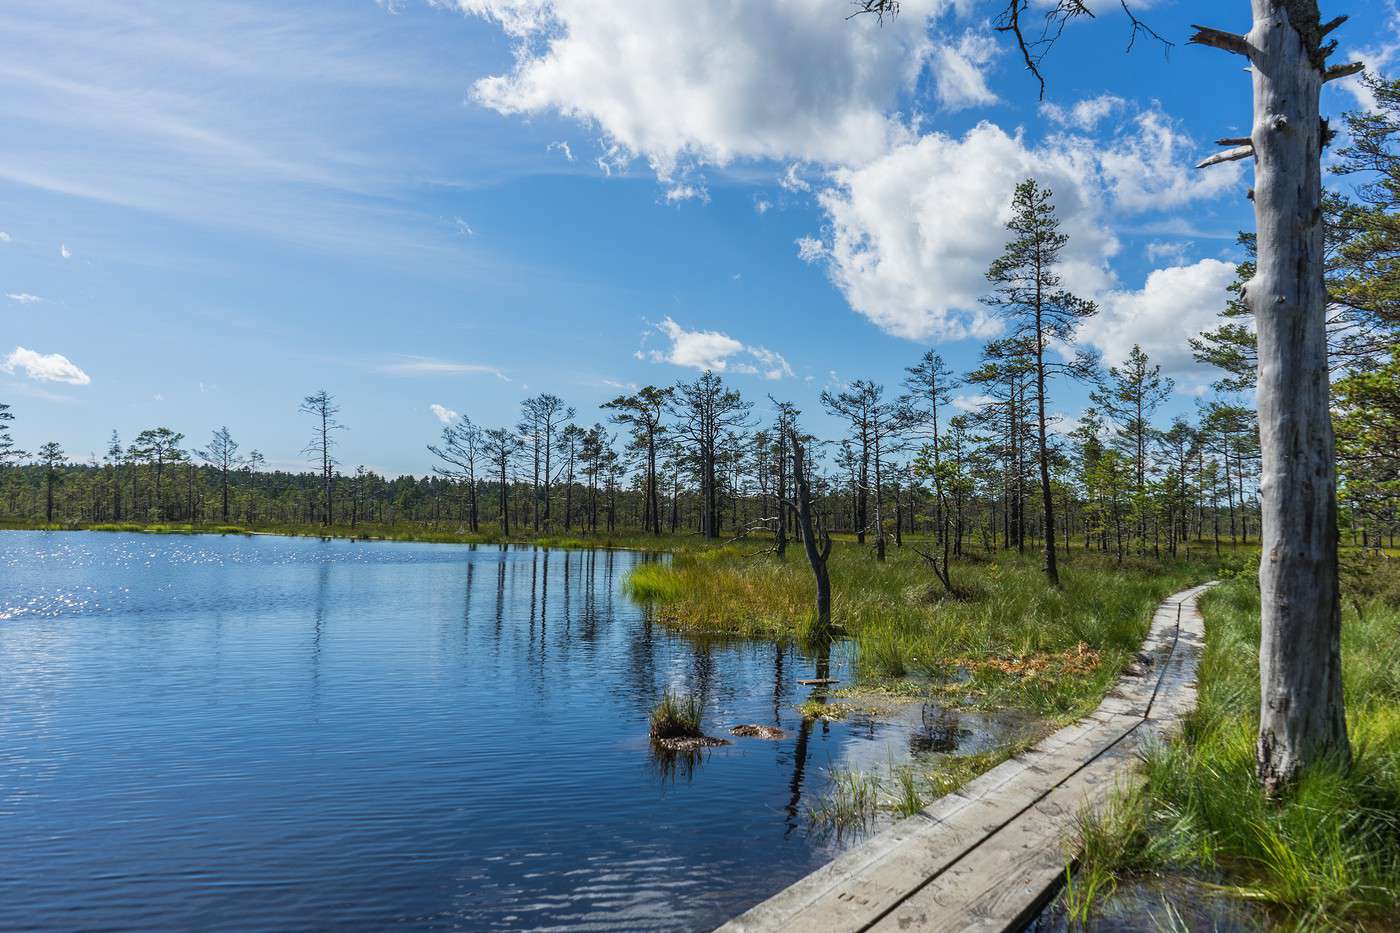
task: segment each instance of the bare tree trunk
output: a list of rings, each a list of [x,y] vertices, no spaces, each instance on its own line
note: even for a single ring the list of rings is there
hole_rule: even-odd
[[[1258,403],[1261,449],[1261,712],[1257,751],[1258,776],[1268,792],[1277,793],[1295,780],[1305,766],[1324,758],[1349,759],[1341,670],[1335,453],[1329,406],[1320,159],[1326,131],[1318,113],[1322,81],[1356,71],[1358,66],[1324,67],[1323,35],[1340,22],[1321,27],[1317,0],[1252,0],[1253,28],[1245,37],[1201,29],[1192,40],[1247,56],[1252,64],[1254,119],[1249,140],[1230,140],[1237,148],[1214,158],[1254,156],[1258,256],[1256,273],[1244,290],[1258,333]]]
[[[825,639],[830,638],[830,609],[831,605],[830,584],[827,563],[832,545],[831,536],[819,527],[813,516],[810,490],[806,472],[805,451],[801,440],[794,431],[789,436],[792,447],[794,484],[797,492],[797,502],[791,504],[797,516],[806,555],[814,575],[816,586],[816,615],[815,626],[811,634],[814,638]]]
[[[1255,199],[1259,266],[1245,293],[1256,320],[1260,360],[1258,402],[1263,463],[1260,486],[1263,529],[1261,568],[1261,719],[1257,755],[1260,780],[1273,792],[1292,781],[1306,764],[1325,755],[1348,756],[1341,669],[1334,437],[1330,420],[1321,209],[1320,155],[1323,142],[1319,106],[1322,76],[1299,29],[1318,29],[1317,2],[1253,0],[1254,26],[1247,39],[1255,50],[1253,143],[1257,157]],[[1311,22],[1290,23],[1290,8]]]

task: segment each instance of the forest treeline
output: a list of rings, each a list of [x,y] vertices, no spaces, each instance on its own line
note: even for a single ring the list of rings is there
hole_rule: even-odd
[[[787,401],[746,398],[718,373],[621,395],[584,417],[563,399],[547,392],[524,400],[514,423],[488,427],[460,415],[427,448],[432,474],[389,478],[360,466],[347,469],[336,457],[341,412],[334,396],[323,390],[301,401],[310,431],[307,472],[266,470],[264,457],[220,426],[203,441],[161,425],[124,440],[114,430],[99,460],[75,464],[55,442],[26,454],[12,440],[17,410],[0,402],[0,519],[49,523],[156,522],[341,525],[427,523],[504,536],[549,533],[686,532],[720,539],[764,532],[783,542],[794,533],[793,431],[818,454],[806,458],[815,510],[827,530],[850,533],[881,551],[910,534],[936,533],[953,556],[971,548],[1023,548],[1058,542],[1121,554],[1253,541],[1258,533],[1258,424],[1252,399],[1255,339],[1239,289],[1253,274],[1253,237],[1240,236],[1246,255],[1215,330],[1191,341],[1196,358],[1223,371],[1212,397],[1198,401],[1192,417],[1159,418],[1175,387],[1139,346],[1120,365],[1105,367],[1076,340],[1078,325],[1098,308],[1064,289],[1056,264],[1067,239],[1056,220],[1052,193],[1029,179],[1015,190],[1007,249],[988,269],[986,303],[1006,324],[970,372],[954,373],[935,350],[924,352],[888,380],[860,379],[822,393],[821,405],[847,428],[840,437],[818,439],[801,432],[802,413]],[[1377,111],[1347,116],[1348,139],[1334,170],[1360,176],[1351,196],[1330,194],[1326,206],[1330,347],[1343,535],[1359,546],[1379,546],[1395,535],[1400,474],[1400,318],[1400,161],[1392,141],[1400,124],[1400,83],[1371,80]],[[1056,389],[1071,380],[1088,384],[1091,402],[1076,423],[1061,424],[1050,414]]]

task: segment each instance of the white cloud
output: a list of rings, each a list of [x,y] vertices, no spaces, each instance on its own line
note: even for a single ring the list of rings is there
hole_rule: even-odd
[[[60,244],[60,254],[63,259],[69,259],[72,255],[72,251],[64,244]]]
[[[28,293],[7,293],[6,297],[13,301],[23,304],[30,304],[40,302],[43,300],[38,296]]]
[[[1117,249],[1116,240],[1104,229],[1098,207],[1100,193],[1092,188],[1093,160],[1081,147],[1034,148],[990,123],[979,124],[960,139],[931,133],[863,167],[836,172],[836,185],[819,195],[832,229],[826,248],[829,273],[852,307],[890,334],[915,339],[994,335],[1000,325],[978,302],[986,291],[985,270],[1004,247],[1012,193],[1017,183],[1032,175],[1054,192],[1058,214],[1070,240],[1063,272],[1070,287],[1085,292],[1095,291],[1110,282],[1105,262]],[[811,246],[801,247],[803,257],[814,255]]]
[[[1196,157],[1194,142],[1176,127],[1164,113],[1157,109],[1149,109],[1139,114],[1101,153],[1098,160],[1106,185],[1119,208],[1130,211],[1161,210],[1180,207],[1189,202],[1222,194],[1237,185],[1243,173],[1242,162],[1232,162],[1214,166],[1209,171],[1199,171],[1193,167]]]
[[[1157,264],[1167,261],[1171,265],[1181,266],[1186,264],[1186,254],[1191,244],[1183,241],[1164,241],[1156,240],[1147,243],[1144,251],[1147,259],[1150,263]]]
[[[826,256],[826,248],[820,240],[810,236],[802,236],[795,241],[798,248],[798,256],[803,262],[814,263]]]
[[[553,151],[558,150],[563,154],[567,161],[571,162],[575,161],[575,157],[572,151],[570,144],[566,141],[556,141],[548,144],[545,151]]]
[[[1102,119],[1127,108],[1127,100],[1112,94],[1104,94],[1097,97],[1082,100],[1068,108],[1049,102],[1042,103],[1040,109],[1043,116],[1055,123],[1068,128],[1084,131],[1092,131]]]
[[[720,331],[687,330],[668,316],[654,326],[654,332],[663,336],[670,342],[665,350],[637,351],[637,357],[703,371],[730,372],[762,376],[773,381],[793,374],[792,368],[781,354],[760,346],[750,346]]]
[[[800,159],[826,163],[852,163],[875,157],[908,131],[889,116],[903,92],[910,91],[934,50],[927,33],[931,19],[948,7],[947,0],[905,0],[901,15],[880,25],[870,17],[846,18],[824,1],[784,0],[752,4],[723,0],[695,0],[682,4],[637,0],[454,0],[461,11],[495,21],[515,43],[515,69],[483,79],[473,86],[475,100],[504,114],[554,113],[592,124],[621,155],[644,157],[661,178],[668,180],[679,166],[693,164],[725,165],[738,158]]]
[[[796,163],[791,163],[779,180],[780,186],[785,190],[793,192],[810,192],[812,185],[799,175],[800,166]]]
[[[987,67],[999,53],[1000,47],[993,36],[968,30],[955,44],[941,44],[935,49],[932,61],[937,97],[946,110],[957,110],[975,106],[984,106],[998,103],[998,97],[988,86],[986,79]]]
[[[953,407],[965,413],[973,413],[996,400],[991,396],[986,394],[975,394],[973,395],[956,395],[951,401]]]
[[[1191,265],[1172,266],[1150,272],[1141,290],[1111,290],[1100,297],[1100,314],[1086,321],[1080,333],[1082,339],[1102,351],[1105,363],[1111,365],[1121,363],[1136,343],[1166,372],[1189,383],[1183,387],[1190,390],[1213,378],[1191,356],[1188,339],[1216,326],[1219,313],[1227,301],[1227,286],[1235,279],[1235,265],[1209,257]]]
[[[669,203],[678,203],[690,200],[699,200],[705,203],[709,202],[709,195],[705,188],[688,184],[680,184],[671,186],[665,193],[665,200]]]
[[[373,368],[378,372],[396,376],[428,376],[484,374],[492,375],[506,382],[510,381],[503,371],[497,367],[484,364],[457,362],[417,356],[402,356],[392,362],[379,365]]]
[[[754,202],[754,211],[760,215],[766,214],[772,207],[772,203],[766,199],[760,198]]]
[[[22,370],[29,378],[39,381],[60,382],[75,385],[86,385],[90,383],[90,378],[86,373],[62,354],[42,354],[18,345],[0,364],[0,369],[13,375]]]
[[[438,420],[444,424],[448,424],[455,420],[459,417],[459,413],[444,406],[436,403],[429,405],[429,409]]]
[[[1061,270],[1068,287],[1085,297],[1093,298],[1117,286],[1108,262],[1119,250],[1109,223],[1119,215],[1172,208],[1219,194],[1237,183],[1238,168],[1210,178],[1210,173],[1192,173],[1192,142],[1156,108],[1129,118],[1107,142],[1068,132],[1056,133],[1037,146],[1030,145],[1020,131],[1013,134],[985,121],[958,138],[934,132],[894,148],[863,166],[835,170],[832,185],[818,194],[829,229],[823,246],[830,276],[852,307],[889,333],[911,339],[985,337],[998,333],[1001,324],[978,303],[987,290],[984,271],[1004,247],[1012,192],[1019,181],[1031,177],[1052,190],[1061,225],[1070,238]],[[809,262],[822,256],[810,242],[799,241],[799,256]]]
[[[1400,53],[1400,5],[1394,0],[1388,0],[1385,4],[1387,29],[1374,32],[1371,37],[1376,40],[1374,45],[1350,49],[1333,57],[1336,62],[1362,61],[1366,67],[1366,71],[1375,75],[1387,75]],[[1362,109],[1372,111],[1376,109],[1375,95],[1364,83],[1361,75],[1353,75],[1336,82],[1335,86],[1351,95]]]
[[[0,231],[0,243],[7,243],[12,241],[11,235],[4,231]]]
[[[467,237],[473,237],[477,234],[474,230],[462,217],[459,216],[454,218],[454,225],[459,235]]]

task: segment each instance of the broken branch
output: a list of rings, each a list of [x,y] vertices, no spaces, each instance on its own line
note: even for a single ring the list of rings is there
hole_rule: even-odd
[[[1244,36],[1194,24],[1192,28],[1198,31],[1187,41],[1192,44],[1201,44],[1248,57],[1250,48]]]
[[[1323,78],[1324,83],[1341,78],[1356,74],[1364,70],[1365,65],[1364,62],[1354,62],[1343,65],[1337,65],[1329,67],[1325,70]]]
[[[1198,163],[1196,169],[1202,169],[1215,164],[1247,158],[1254,155],[1254,149],[1252,145],[1244,145],[1214,155]]]

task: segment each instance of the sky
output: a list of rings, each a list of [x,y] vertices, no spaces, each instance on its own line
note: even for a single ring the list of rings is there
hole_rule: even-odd
[[[425,446],[458,413],[489,427],[514,423],[522,397],[549,391],[573,403],[583,424],[605,419],[597,405],[642,384],[671,384],[711,367],[768,413],[768,395],[797,403],[815,432],[834,437],[841,428],[820,411],[820,392],[866,377],[895,389],[904,369],[931,347],[965,371],[1001,323],[981,305],[987,265],[1001,252],[1013,185],[1030,176],[1051,188],[1066,233],[1064,283],[1101,307],[1080,335],[1112,364],[1138,342],[1178,384],[1169,412],[1189,413],[1215,376],[1191,361],[1186,338],[1212,325],[1240,254],[1235,235],[1253,224],[1246,162],[1194,170],[1218,137],[1248,134],[1251,86],[1236,57],[1185,43],[1193,21],[1242,33],[1250,23],[1245,0],[1140,0],[1134,8],[1173,48],[1131,34],[1116,2],[1099,0],[1096,18],[1070,28],[1044,61],[1045,98],[990,20],[991,0],[906,0],[898,19],[849,18],[845,0],[320,0],[305,2],[11,0],[0,36],[0,121],[8,128],[0,152],[0,401],[11,403],[19,447],[59,441],[75,460],[101,455],[110,436],[165,424],[199,447],[222,424],[275,468],[302,469],[311,426],[298,402],[323,387],[341,403],[341,463],[423,475],[432,464]],[[1324,15],[1349,14],[1334,61],[1362,60],[1384,73],[1400,55],[1400,13],[1393,2],[1324,2]],[[1367,106],[1366,88],[1351,78],[1323,89],[1326,115]],[[1051,410],[1073,419],[1085,403],[1083,387],[1052,386]]]

